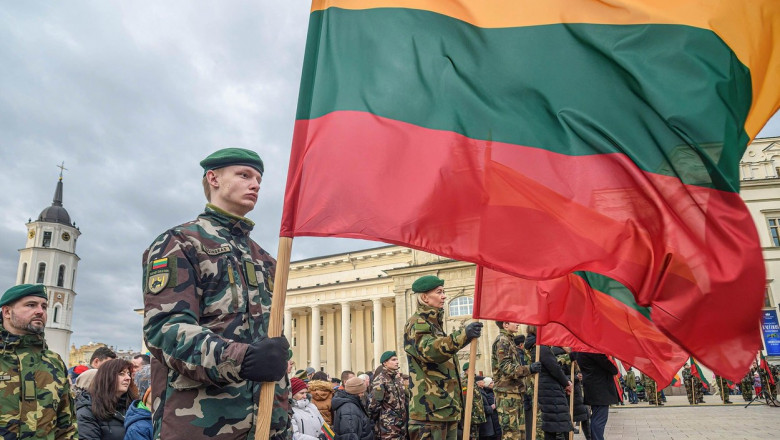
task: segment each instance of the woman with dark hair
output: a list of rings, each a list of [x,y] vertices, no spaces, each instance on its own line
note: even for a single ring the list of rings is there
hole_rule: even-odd
[[[101,364],[88,390],[80,395],[76,402],[76,412],[78,423],[79,439],[84,440],[121,440],[125,437],[124,417],[131,402],[138,397],[137,390],[132,381],[132,363],[122,359],[114,359]]]

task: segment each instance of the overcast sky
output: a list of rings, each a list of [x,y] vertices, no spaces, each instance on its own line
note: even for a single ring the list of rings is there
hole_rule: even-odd
[[[82,231],[77,250],[79,257],[72,343],[102,342],[123,349],[140,349],[142,319],[132,310],[142,307],[141,280],[141,253],[157,235],[171,226],[193,219],[204,207],[198,161],[219,147],[237,146],[256,149],[267,164],[258,204],[249,217],[258,223],[252,237],[272,254],[276,255],[283,196],[309,12],[310,1],[136,1],[132,2],[82,1],[56,2],[27,0],[4,2],[0,15],[0,161],[4,167],[0,184],[0,292],[15,283],[20,248],[25,246],[27,221],[51,204],[59,172],[57,165],[64,160],[64,206]],[[292,260],[382,245],[371,242],[341,239],[295,238]],[[780,136],[780,117],[775,116],[759,136]]]

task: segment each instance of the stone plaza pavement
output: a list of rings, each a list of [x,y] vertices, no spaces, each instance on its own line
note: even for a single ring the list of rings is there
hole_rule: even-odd
[[[688,405],[686,396],[668,396],[666,405],[661,407],[651,407],[645,401],[635,405],[611,406],[605,436],[608,439],[642,440],[647,439],[686,439],[761,440],[780,439],[780,409],[755,402],[746,409],[744,400],[739,396],[731,396],[732,405],[724,405],[713,396],[706,396],[706,404],[693,407]],[[584,439],[583,434],[577,434],[574,439]]]

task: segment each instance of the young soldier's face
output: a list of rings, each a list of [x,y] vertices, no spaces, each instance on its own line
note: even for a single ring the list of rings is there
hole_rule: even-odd
[[[11,305],[7,305],[2,307],[3,318],[5,327],[10,333],[18,335],[31,334],[39,334],[43,332],[47,318],[47,309],[48,303],[46,299],[35,296],[28,296],[20,299]]]
[[[251,167],[242,165],[234,165],[218,169],[213,173],[216,183],[216,187],[212,186],[211,193],[211,203],[235,215],[244,216],[253,209],[257,201],[262,176],[258,171]]]
[[[503,325],[505,329],[512,333],[516,333],[519,327],[519,324],[517,323],[505,322]]]
[[[392,356],[391,358],[386,361],[385,360],[384,366],[389,369],[395,371],[393,370],[398,370],[399,366],[399,361],[397,356]]]

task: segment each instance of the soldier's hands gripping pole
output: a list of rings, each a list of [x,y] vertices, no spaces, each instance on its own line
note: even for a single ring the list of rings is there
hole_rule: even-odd
[[[292,237],[280,237],[277,260],[269,325],[267,334],[270,338],[282,336],[283,317],[290,264]],[[256,422],[255,439],[269,439],[275,387],[275,382],[265,382],[262,386],[260,395]]]
[[[482,323],[477,321],[470,324],[466,328],[466,336],[470,341],[469,368],[467,374],[467,387],[465,408],[463,428],[463,440],[468,440],[470,437],[471,421],[474,393],[475,366],[477,349],[477,342],[478,338],[481,334]]]

